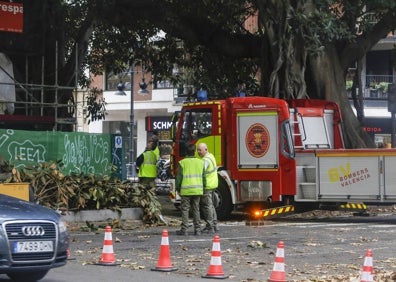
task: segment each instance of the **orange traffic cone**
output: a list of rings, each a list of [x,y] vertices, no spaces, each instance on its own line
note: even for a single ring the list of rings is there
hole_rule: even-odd
[[[156,271],[161,271],[168,272],[177,270],[177,268],[174,268],[171,262],[170,253],[169,242],[168,235],[168,231],[163,229],[162,236],[160,250],[156,268],[151,269],[151,270]]]
[[[106,226],[105,231],[104,242],[102,254],[101,258],[98,264],[101,265],[116,265],[116,261],[115,256],[113,249],[112,235],[112,231],[110,226]]]
[[[280,241],[277,246],[277,248],[275,260],[272,272],[268,280],[270,282],[283,282],[287,281],[286,278],[284,263],[284,242]]]
[[[220,241],[220,237],[217,235],[215,235],[213,241],[212,252],[209,269],[206,275],[202,276],[202,278],[207,278],[224,279],[228,277],[229,276],[225,276],[223,271],[221,259]]]
[[[361,282],[370,282],[374,281],[373,278],[373,262],[372,253],[371,249],[368,249],[364,260],[363,270],[361,276]]]

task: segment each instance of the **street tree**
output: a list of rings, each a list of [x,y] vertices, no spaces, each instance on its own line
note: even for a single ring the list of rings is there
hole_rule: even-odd
[[[370,49],[396,27],[396,3],[392,1],[357,1],[290,1],[286,0],[250,1],[226,1],[219,3],[215,1],[155,1],[157,9],[152,10],[150,1],[144,1],[138,10],[128,9],[128,1],[118,0],[115,5],[124,7],[112,20],[115,25],[127,25],[130,21],[140,17],[148,18],[146,14],[150,14],[150,22],[174,38],[182,38],[188,48],[188,52],[200,58],[199,69],[212,69],[211,77],[220,77],[230,69],[224,62],[237,62],[232,71],[245,67],[243,61],[251,65],[247,72],[251,74],[258,70],[260,90],[257,94],[285,99],[306,98],[328,99],[338,102],[342,109],[347,147],[358,147],[375,146],[362,128],[350,105],[345,88],[345,79],[349,67],[361,65],[361,61]],[[362,115],[362,87],[358,87],[361,91],[355,97],[354,104],[360,119]],[[257,24],[253,24],[253,32],[246,29],[245,21],[251,17],[257,17]],[[229,76],[219,85],[235,85],[235,72]],[[216,58],[223,59],[216,69],[210,62],[219,63]],[[109,11],[108,15],[114,15],[113,11]],[[357,85],[361,86],[361,82],[357,81]],[[361,71],[358,66],[357,73]]]
[[[186,74],[176,77],[171,75],[173,66],[189,70],[189,77],[197,87],[207,87],[211,98],[233,96],[242,85],[248,94],[269,96],[285,99],[308,98],[328,99],[338,102],[342,109],[347,147],[365,147],[374,145],[361,128],[359,122],[350,106],[345,88],[345,80],[348,68],[357,65],[359,70],[360,63],[370,49],[396,27],[396,3],[391,0],[315,0],[223,1],[150,0],[78,1],[64,1],[48,0],[33,4],[23,1],[25,5],[35,11],[34,15],[26,16],[30,20],[31,34],[40,34],[40,54],[54,52],[54,42],[58,42],[58,57],[62,58],[58,76],[66,84],[72,83],[75,68],[79,70],[79,82],[83,82],[84,67],[89,66],[91,71],[97,75],[105,71],[125,71],[125,67],[133,63],[144,62],[156,80],[169,79],[177,83],[186,78]],[[358,117],[362,116],[362,87],[355,87],[361,90],[355,98]],[[0,51],[6,49],[9,41],[0,40]],[[248,29],[247,20],[253,24]],[[21,60],[20,69],[24,66]]]

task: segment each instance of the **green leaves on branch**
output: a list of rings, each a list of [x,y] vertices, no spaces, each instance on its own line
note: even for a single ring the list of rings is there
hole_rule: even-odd
[[[87,97],[87,114],[86,118],[88,118],[89,119],[88,124],[92,121],[103,120],[105,119],[106,107],[106,103],[103,97],[103,90],[102,90],[95,87],[89,90],[89,94]]]
[[[132,202],[134,206],[141,207],[143,210],[143,222],[148,224],[161,223],[161,205],[158,200],[155,194],[155,189],[147,189],[145,186],[137,184],[134,190],[133,195]]]
[[[119,211],[123,208],[130,207],[139,207],[143,209],[143,222],[151,224],[160,223],[161,207],[153,190],[148,190],[136,183],[124,182],[118,179],[114,179],[107,176],[75,174],[69,175],[64,175],[61,171],[61,162],[51,162],[49,163],[40,163],[34,166],[26,167],[22,170],[18,170],[9,165],[4,167],[8,167],[10,176],[6,180],[6,182],[15,183],[25,182],[31,185],[35,194],[35,201],[42,205],[55,210],[68,211],[110,209]]]

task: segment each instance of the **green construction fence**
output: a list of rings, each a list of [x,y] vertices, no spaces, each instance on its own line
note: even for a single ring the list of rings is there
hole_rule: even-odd
[[[38,131],[27,131],[8,129],[0,129],[0,156],[7,162],[19,168],[34,165],[41,162],[61,161],[63,163],[62,172],[66,175],[73,173],[78,173],[102,175],[109,175],[122,179],[126,179],[125,154],[124,143],[122,136],[113,134],[97,134],[78,132]],[[112,171],[111,166],[116,166],[116,172]]]

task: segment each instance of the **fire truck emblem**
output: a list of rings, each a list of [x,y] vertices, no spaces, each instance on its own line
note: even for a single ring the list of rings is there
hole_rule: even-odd
[[[245,141],[247,150],[250,154],[252,156],[256,158],[259,158],[264,156],[267,152],[269,148],[270,142],[270,138],[268,130],[265,126],[259,123],[254,123],[256,124],[251,125],[247,131]]]

